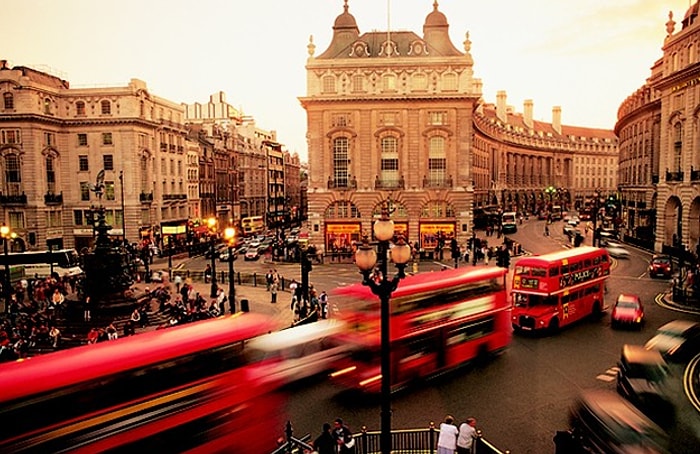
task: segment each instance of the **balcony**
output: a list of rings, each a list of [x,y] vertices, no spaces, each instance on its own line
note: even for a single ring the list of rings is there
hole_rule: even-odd
[[[44,195],[44,203],[47,205],[58,205],[62,204],[63,200],[62,193],[56,194],[52,192],[49,192]]]
[[[348,189],[357,190],[357,182],[354,176],[352,180],[344,179],[334,180],[329,177],[327,185],[327,189],[333,189],[350,190]]]
[[[666,182],[683,182],[684,172],[680,171],[672,172],[666,171]]]
[[[388,190],[405,189],[405,181],[403,177],[396,179],[381,179],[377,176],[375,179],[374,189],[379,190]]]
[[[27,197],[25,193],[17,195],[7,195],[0,193],[0,205],[27,205]]]
[[[140,203],[144,203],[149,204],[153,202],[153,193],[151,192],[147,193],[145,192],[141,192],[139,196]]]
[[[691,181],[700,181],[700,170],[696,170],[691,167]]]
[[[452,188],[453,184],[452,177],[444,178],[431,178],[423,177],[423,188]]]

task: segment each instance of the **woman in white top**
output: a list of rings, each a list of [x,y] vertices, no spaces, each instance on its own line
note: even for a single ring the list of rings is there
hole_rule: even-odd
[[[454,424],[454,419],[451,415],[447,415],[444,420],[444,422],[440,424],[438,441],[437,446],[437,454],[454,454],[456,449],[456,445],[458,433],[458,429]]]

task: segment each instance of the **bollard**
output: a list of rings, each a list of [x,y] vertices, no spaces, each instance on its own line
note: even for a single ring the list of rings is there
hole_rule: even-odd
[[[414,261],[412,267],[413,274],[417,274],[418,272],[418,262],[416,261]]]
[[[244,312],[248,312],[250,311],[249,307],[249,303],[248,299],[241,299],[240,301],[241,311]]]

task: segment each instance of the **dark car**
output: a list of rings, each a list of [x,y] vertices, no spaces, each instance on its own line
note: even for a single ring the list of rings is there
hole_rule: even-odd
[[[645,349],[658,351],[665,359],[675,362],[683,362],[689,360],[700,352],[700,323],[684,320],[674,320],[662,326],[657,330],[655,335],[645,344]]]
[[[557,449],[557,453],[562,452],[570,453],[587,452],[618,454],[627,453],[665,454],[669,453],[669,437],[665,431],[624,398],[612,392],[603,390],[589,390],[583,392],[575,401],[569,410],[569,420],[572,430],[568,432],[572,435],[568,442],[568,449],[562,450]]]
[[[626,326],[640,328],[642,327],[645,319],[643,305],[639,297],[633,294],[623,293],[618,296],[611,312],[611,325],[613,328],[617,327]]]
[[[670,278],[672,275],[672,261],[670,255],[660,254],[655,254],[651,259],[649,263],[648,270],[649,275],[653,278],[656,277]]]
[[[667,378],[670,373],[669,366],[658,351],[649,350],[640,345],[625,344],[622,349],[621,357],[618,363],[617,382],[617,391],[653,420],[665,424],[674,421],[675,409],[668,397]]]

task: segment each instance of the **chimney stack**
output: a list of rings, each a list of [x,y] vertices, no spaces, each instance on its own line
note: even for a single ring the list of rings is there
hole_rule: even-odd
[[[507,123],[506,102],[506,91],[500,90],[497,93],[497,106],[496,115],[498,119],[504,123]]]
[[[552,128],[559,134],[561,134],[561,107],[559,106],[554,106],[552,110]]]
[[[524,101],[524,112],[523,119],[524,123],[529,129],[533,129],[533,100],[529,99]]]

